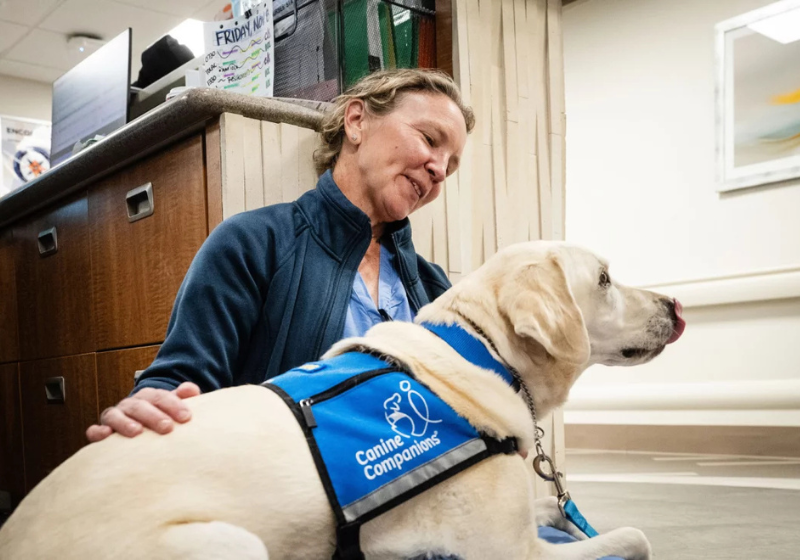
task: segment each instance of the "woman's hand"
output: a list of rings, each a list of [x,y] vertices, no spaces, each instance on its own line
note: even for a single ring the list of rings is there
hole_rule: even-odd
[[[144,428],[148,428],[160,434],[165,434],[172,431],[175,421],[183,423],[191,419],[191,411],[181,400],[199,395],[201,390],[195,383],[185,382],[173,391],[168,391],[164,389],[144,388],[133,396],[122,400],[117,406],[108,408],[100,414],[100,425],[91,425],[86,432],[87,438],[91,443],[103,440],[115,432],[127,437],[133,437],[142,432]]]

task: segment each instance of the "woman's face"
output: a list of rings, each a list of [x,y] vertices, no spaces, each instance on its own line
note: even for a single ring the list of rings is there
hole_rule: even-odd
[[[467,136],[465,120],[457,105],[445,95],[411,92],[404,95],[391,113],[378,118],[363,111],[360,121],[351,121],[346,141],[355,144],[355,162],[365,210],[374,223],[402,220],[414,211],[432,201],[439,195],[445,178],[457,169]],[[353,142],[352,135],[358,136]]]

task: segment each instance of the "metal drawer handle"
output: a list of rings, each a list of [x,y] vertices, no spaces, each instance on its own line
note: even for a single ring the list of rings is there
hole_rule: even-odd
[[[56,253],[58,249],[57,234],[56,228],[55,226],[38,233],[38,249],[41,257],[45,257]]]
[[[154,201],[153,196],[152,183],[148,183],[127,192],[126,197],[127,214],[129,222],[134,222],[154,214]]]
[[[48,404],[65,404],[65,381],[63,376],[59,376],[57,377],[52,377],[45,380],[45,386],[46,400]]]

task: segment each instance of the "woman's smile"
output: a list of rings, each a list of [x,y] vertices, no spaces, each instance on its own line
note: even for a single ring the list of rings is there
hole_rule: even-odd
[[[410,177],[409,176],[405,176],[406,178],[409,182],[417,195],[418,199],[422,199],[424,195],[424,191],[422,187],[414,180]]]

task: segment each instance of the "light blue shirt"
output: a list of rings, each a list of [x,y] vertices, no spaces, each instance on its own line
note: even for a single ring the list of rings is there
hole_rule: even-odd
[[[400,277],[395,269],[394,262],[394,256],[382,245],[379,278],[378,296],[379,308],[384,310],[393,320],[402,321],[413,321],[414,315],[409,304],[408,298]],[[348,307],[342,338],[361,336],[371,327],[384,320],[378,310],[361,275],[357,272],[355,278]]]

